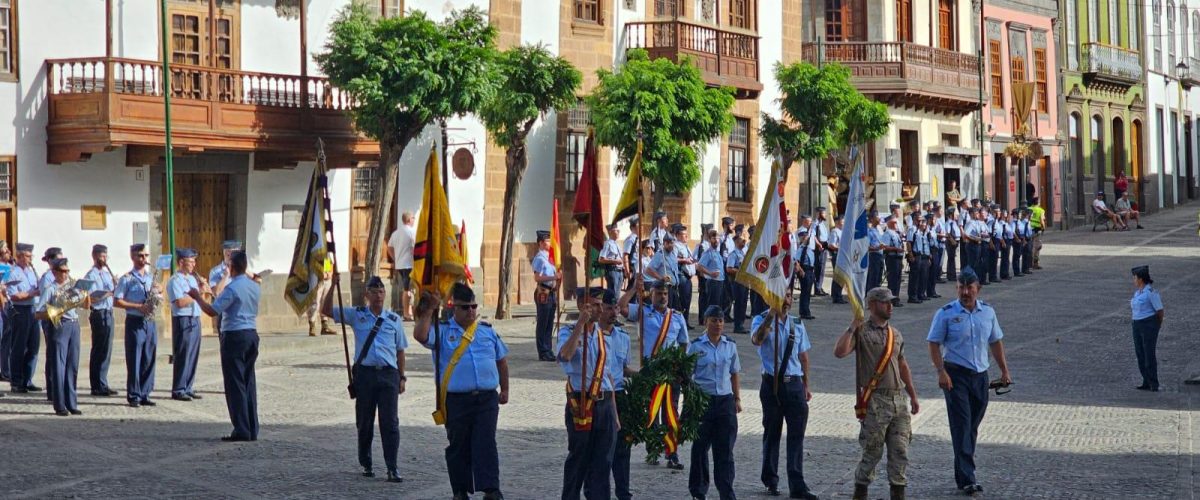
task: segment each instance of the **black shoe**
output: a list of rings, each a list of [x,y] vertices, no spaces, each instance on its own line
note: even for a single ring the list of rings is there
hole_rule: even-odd
[[[547,362],[551,362],[556,361],[556,358],[552,355],[539,355],[539,360],[542,361]]]
[[[56,411],[56,415],[59,416],[69,416],[70,414],[70,412],[66,410],[59,410],[61,411]]]
[[[78,416],[78,415],[82,415],[82,413],[80,410],[76,409],[71,409],[73,410],[69,410],[70,414]]]
[[[706,500],[706,497],[702,495],[693,495],[692,498],[694,500]]]
[[[814,292],[814,296],[825,296],[829,294],[823,291],[819,290],[815,293]]]
[[[173,395],[172,394],[171,399],[179,401],[192,401],[191,397],[185,394],[182,395]]]
[[[151,400],[147,399],[143,400],[141,400],[141,405],[146,406],[156,406],[156,404],[158,404]]]
[[[684,468],[683,464],[679,462],[678,458],[669,458],[667,461],[666,467],[670,469],[679,470],[683,470]]]
[[[805,320],[814,320],[816,319],[815,316],[809,315],[802,315],[801,318]]]
[[[9,382],[11,381],[10,377],[6,376],[0,375],[0,382]]]
[[[920,304],[921,302],[920,300],[913,298],[909,298],[907,301],[907,303],[914,304]]]
[[[372,471],[370,467],[364,467],[362,474],[361,472],[362,477],[372,478],[376,476],[375,475],[373,471]]]
[[[29,392],[41,392],[44,390],[41,388],[33,385],[29,385],[24,388]]]
[[[1160,390],[1160,388],[1158,386],[1154,386],[1148,389],[1151,392],[1159,392]]]
[[[141,406],[140,402],[136,400],[132,400],[128,402],[128,405],[133,408],[137,408]]]
[[[929,299],[940,298],[942,298],[942,296],[938,294],[933,294],[929,296]]]
[[[936,283],[941,284],[947,283],[947,280],[945,279],[938,279],[937,278]]]
[[[452,498],[454,499],[452,500],[467,500],[470,498],[468,494],[464,492],[459,492],[454,494]]]
[[[1151,387],[1147,384],[1141,384],[1143,385],[1136,386],[1135,389],[1138,390],[1148,391]]]
[[[187,395],[192,399],[195,400],[204,399],[199,394],[191,393]]]
[[[223,436],[219,439],[224,442],[245,442],[252,441],[252,439],[248,437],[239,436],[233,435],[229,435],[227,436]]]
[[[387,477],[386,481],[392,483],[401,483],[405,480],[399,475],[398,471],[387,471]]]
[[[898,301],[893,301],[892,303],[894,308],[898,308],[903,307],[903,304]]]
[[[1135,226],[1137,227],[1135,228],[1139,229],[1143,229],[1145,228],[1141,225],[1139,224]]]
[[[735,327],[735,328],[732,333],[739,334],[749,334],[748,330],[743,327]]]
[[[486,500],[503,500],[504,497],[501,491],[497,490],[489,492],[485,492],[483,499]]]
[[[795,493],[791,493],[788,497],[794,499],[815,500],[819,500],[819,497],[814,494],[810,492],[799,492]]]
[[[778,496],[781,494],[780,493],[777,487],[773,486],[769,486],[767,492],[768,496]]]

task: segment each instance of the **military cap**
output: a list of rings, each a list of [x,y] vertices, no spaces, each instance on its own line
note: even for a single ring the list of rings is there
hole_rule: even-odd
[[[24,252],[31,252],[34,250],[34,246],[31,244],[17,242],[16,247],[17,251]]]
[[[366,280],[365,287],[367,289],[381,289],[385,288],[383,280],[378,276],[372,276]]]
[[[551,234],[550,231],[542,230],[536,230],[536,237],[538,242],[549,239]]]
[[[879,212],[875,209],[871,209],[868,213],[869,218],[870,217],[877,217],[879,216]]]
[[[654,222],[662,218],[666,217],[667,214],[663,211],[656,211],[653,215]]]
[[[701,229],[702,233],[706,234],[709,230],[713,229],[714,225],[711,223],[702,223],[701,225]]]
[[[971,266],[967,266],[961,270],[958,276],[958,283],[962,285],[969,285],[979,283],[979,277]]]
[[[1010,212],[1010,215],[1019,215],[1024,209],[1013,208]]]
[[[240,242],[236,240],[227,240],[222,243],[223,250],[238,250],[242,248],[242,246]]]
[[[61,247],[50,247],[45,250],[42,260],[46,262],[50,262],[54,257],[63,253]]]
[[[720,306],[714,305],[709,305],[705,310],[703,315],[705,322],[710,318],[718,318],[723,320],[724,316],[723,311]]]
[[[674,242],[675,240],[674,236],[670,234],[667,234],[663,235],[662,240],[664,243],[669,242]]]
[[[736,232],[740,232],[744,230],[745,229],[745,225],[743,224],[737,224],[736,226],[735,224],[734,231]]]
[[[651,288],[655,290],[663,290],[668,289],[669,285],[666,281],[657,280],[652,283]]]
[[[453,285],[450,291],[451,301],[456,305],[465,305],[474,304],[476,299],[475,294],[472,288],[464,283],[459,282]]]
[[[647,248],[651,248],[653,245],[653,241],[646,239],[647,240],[642,240],[641,245],[643,249]]]
[[[1106,194],[1102,191],[1097,191],[1096,194],[1097,197],[1102,197]]]
[[[723,226],[733,224],[735,221],[734,217],[726,216],[721,218],[721,222]]]
[[[107,253],[108,251],[107,246],[102,244],[94,244],[92,248],[92,254]]]
[[[681,223],[673,223],[670,227],[670,233],[676,233],[687,230],[687,226]]]
[[[840,215],[837,215],[833,218],[834,222],[840,221],[844,219],[844,216],[839,214]]]
[[[628,223],[630,227],[634,227],[638,224],[639,220],[637,216],[632,216],[634,217],[629,218]]]
[[[924,215],[924,220],[929,221],[934,219],[935,217],[932,213],[928,213]]]
[[[593,286],[591,287],[577,287],[575,292],[576,300],[581,300],[586,296],[596,299],[600,299],[599,302],[608,305],[615,305],[617,301],[616,294],[606,288],[598,286]]]
[[[618,229],[618,225],[615,223],[611,223],[605,226],[607,230],[614,230]]]
[[[1150,276],[1149,271],[1149,265],[1144,265],[1142,266],[1135,267],[1131,269],[1132,275],[1137,277],[1143,281],[1148,284],[1154,283]]]
[[[900,208],[901,206],[900,204],[895,202],[891,202],[889,205],[889,208],[892,209]]]
[[[145,250],[146,246],[144,243],[135,243],[130,246],[130,251],[131,253],[140,252],[144,250]]]
[[[181,259],[188,258],[195,258],[198,254],[194,249],[181,247],[176,249],[176,254],[177,258]]]
[[[946,207],[945,212],[948,214],[952,214],[956,212],[956,211],[955,207],[951,206],[947,206],[949,207]]]
[[[50,264],[53,269],[60,269],[68,267],[68,259],[64,258],[56,258],[50,260]]]
[[[889,223],[894,221],[895,220],[894,216],[890,215],[886,216],[885,216],[883,220],[885,223]]]
[[[868,304],[872,302],[889,302],[895,299],[891,292],[888,288],[880,286],[869,290],[866,295],[866,300]]]

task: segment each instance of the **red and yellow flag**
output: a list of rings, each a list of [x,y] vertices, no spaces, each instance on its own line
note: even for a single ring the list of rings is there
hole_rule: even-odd
[[[458,238],[452,223],[447,198],[441,183],[436,148],[432,148],[426,166],[423,199],[417,227],[412,276],[419,292],[423,290],[430,290],[439,294],[443,299],[448,298],[450,287],[456,282],[465,280],[467,266],[465,255],[460,249]]]
[[[550,240],[549,259],[552,265],[557,269],[561,270],[562,263],[561,252],[561,245],[559,225],[559,202],[556,198],[553,203],[552,214],[552,220],[550,230]]]
[[[597,156],[593,133],[589,131],[587,138],[581,174],[577,188],[573,211],[573,218],[586,230],[585,245],[586,261],[589,272],[588,278],[600,278],[604,276],[604,270],[598,263],[599,256],[607,239],[603,220],[602,203],[598,178]]]
[[[469,257],[467,243],[467,232],[465,220],[462,220],[460,226],[460,230],[458,238],[459,251],[465,266],[464,271],[465,279],[468,284],[474,284],[473,274],[471,273],[469,265]]]

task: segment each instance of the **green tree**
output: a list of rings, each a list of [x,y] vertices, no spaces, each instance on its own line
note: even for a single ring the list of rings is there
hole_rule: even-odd
[[[505,149],[506,175],[500,246],[499,295],[496,313],[497,320],[509,318],[508,290],[511,282],[511,265],[514,231],[520,189],[528,164],[526,139],[536,121],[551,109],[565,110],[575,105],[576,93],[583,75],[566,60],[552,55],[543,45],[514,47],[503,52],[497,57],[495,75],[498,89],[478,112],[494,142]]]
[[[862,145],[871,143],[887,134],[889,126],[892,122],[892,118],[888,115],[887,106],[881,102],[873,101],[855,90],[849,98],[845,108],[842,112],[842,125],[837,135],[837,145],[836,158],[841,165],[849,166],[851,171],[861,155]],[[859,154],[850,154],[853,149]]]
[[[377,272],[398,180],[399,160],[406,146],[430,124],[451,117],[477,111],[495,90],[491,76],[496,30],[487,21],[484,13],[475,7],[455,12],[444,22],[434,22],[417,10],[400,17],[384,18],[373,16],[361,4],[353,3],[342,10],[331,26],[324,52],[315,56],[316,62],[334,85],[350,95],[354,102],[351,113],[357,129],[380,143],[383,182],[376,194],[369,233],[366,260],[369,275]]]
[[[789,65],[775,64],[774,73],[781,95],[778,101],[781,116],[777,119],[763,112],[760,133],[763,150],[778,158],[785,174],[794,161],[824,158],[839,146],[845,131],[844,115],[856,96],[862,96],[850,83],[848,69],[838,64],[825,64],[821,68],[802,61]]]
[[[642,165],[644,177],[655,183],[653,206],[660,209],[665,192],[686,193],[700,180],[701,172],[698,164],[699,148],[729,131],[733,123],[731,111],[734,100],[732,89],[708,87],[698,69],[688,60],[676,62],[661,58],[652,60],[643,49],[628,51],[626,63],[617,71],[598,70],[599,84],[588,100],[597,144],[612,147],[618,151],[621,160],[619,170],[625,174],[635,152],[639,134],[643,141]]]

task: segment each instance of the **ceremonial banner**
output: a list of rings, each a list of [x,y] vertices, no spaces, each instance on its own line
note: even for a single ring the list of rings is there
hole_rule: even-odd
[[[642,171],[642,144],[639,139],[634,157],[630,165],[627,178],[614,212],[613,221],[617,222],[630,217],[638,215],[641,197]]]
[[[574,205],[574,218],[586,231],[585,244],[588,274],[588,278],[600,278],[604,276],[604,269],[598,263],[599,255],[606,241],[598,176],[598,169],[596,163],[596,152],[593,133],[589,132],[586,143],[583,165],[580,179],[577,187]]]
[[[561,270],[562,263],[561,250],[561,243],[559,225],[559,202],[556,198],[553,203],[552,212],[552,218],[550,232],[550,241],[549,258],[550,262],[557,270]]]
[[[793,269],[791,257],[791,241],[786,226],[788,222],[784,202],[785,183],[781,180],[779,161],[773,163],[767,191],[762,204],[755,233],[735,280],[739,283],[758,293],[772,310],[782,310],[784,299],[789,292]]]
[[[466,279],[466,262],[458,244],[458,236],[454,230],[445,193],[441,184],[436,148],[432,148],[427,162],[421,211],[418,218],[412,275],[419,294],[422,290],[430,290],[438,294],[444,299],[449,298],[449,290],[454,283]]]
[[[285,300],[292,308],[297,315],[305,314],[313,301],[318,299],[318,293],[329,248],[326,238],[326,222],[325,217],[327,200],[324,191],[327,179],[323,164],[319,161],[313,171],[295,244],[293,257],[284,291]]]
[[[461,220],[459,235],[457,241],[461,256],[464,263],[464,271],[465,279],[468,284],[474,284],[473,274],[470,270],[469,263],[469,256],[467,246],[467,231],[465,223],[465,220]]]
[[[834,277],[844,287],[857,319],[864,319],[866,284],[869,260],[868,212],[866,207],[863,162],[858,158],[857,147],[851,147],[851,157],[856,159],[856,166],[850,178],[846,210],[844,214],[845,227],[842,232],[837,260],[835,264]]]

